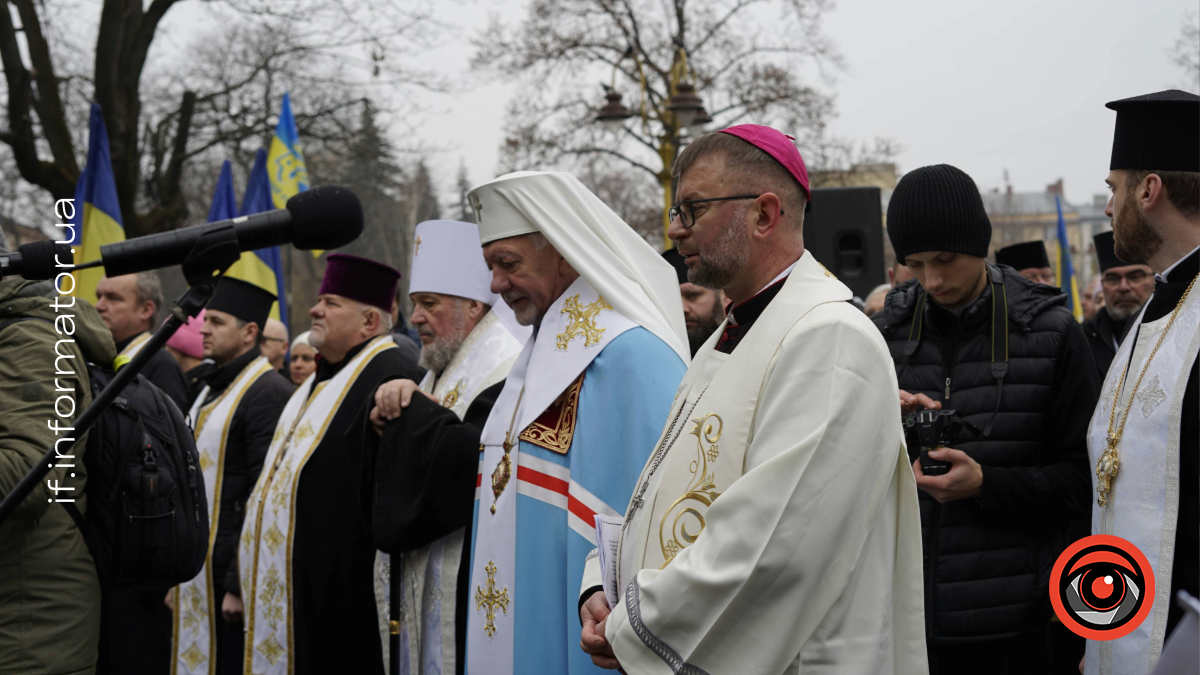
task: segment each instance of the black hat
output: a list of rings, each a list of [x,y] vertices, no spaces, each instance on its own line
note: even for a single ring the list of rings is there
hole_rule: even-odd
[[[1110,170],[1152,170],[1200,172],[1200,96],[1179,90],[1168,90],[1107,103],[1105,107],[1117,111]]]
[[[1096,256],[1099,267],[1099,271],[1102,273],[1111,268],[1125,266],[1131,264],[1123,261],[1116,257],[1114,250],[1114,236],[1112,231],[1107,231],[1096,235],[1093,237]]]
[[[1029,268],[1042,268],[1051,267],[1043,240],[1036,240],[1007,246],[996,251],[996,264],[1006,265],[1016,270],[1021,270]]]
[[[946,251],[986,258],[991,238],[992,228],[976,184],[968,175],[953,166],[942,164],[919,168],[906,174],[899,182],[890,199],[887,212],[887,231],[897,259],[902,261],[910,254],[931,251]]]
[[[264,328],[273,304],[277,300],[276,295],[254,284],[238,279],[222,276],[213,295],[207,305],[207,309],[225,312],[245,321],[258,324],[260,336]]]
[[[680,284],[688,283],[688,268],[685,262],[685,258],[678,252],[675,247],[666,251],[661,254],[664,259],[673,266],[677,273]]]

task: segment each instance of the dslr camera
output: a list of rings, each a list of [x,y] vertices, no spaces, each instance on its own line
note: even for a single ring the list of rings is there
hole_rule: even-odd
[[[961,429],[965,429],[977,438],[982,435],[979,429],[956,414],[956,410],[939,410],[927,409],[907,414],[903,418],[906,440],[909,447],[918,447],[922,472],[927,475],[942,475],[948,472],[952,465],[948,462],[939,461],[929,457],[929,451],[945,447],[953,447],[955,434]]]

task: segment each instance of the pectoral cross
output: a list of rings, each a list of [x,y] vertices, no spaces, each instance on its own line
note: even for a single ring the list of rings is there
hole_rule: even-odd
[[[422,241],[419,235],[415,239],[415,246],[414,255],[419,255],[419,248]]]
[[[499,497],[503,492],[510,480],[511,476],[511,462],[509,453],[513,445],[511,438],[511,430],[506,433],[506,437],[503,443],[504,455],[494,470],[492,476],[492,487],[494,498],[490,511],[493,515],[496,513],[496,507]]]
[[[1112,484],[1116,477],[1119,470],[1119,461],[1116,451],[1116,446],[1120,438],[1119,434],[1109,433],[1107,447],[1097,462],[1095,473],[1098,479],[1097,486],[1098,497],[1097,504],[1102,507],[1106,505],[1107,495],[1111,490]]]
[[[477,611],[486,607],[485,617],[486,621],[484,632],[490,638],[495,636],[496,630],[494,622],[496,608],[500,607],[506,616],[509,599],[506,586],[497,593],[495,581],[495,574],[497,569],[493,561],[489,561],[485,568],[487,576],[486,588],[478,586],[475,598]]]

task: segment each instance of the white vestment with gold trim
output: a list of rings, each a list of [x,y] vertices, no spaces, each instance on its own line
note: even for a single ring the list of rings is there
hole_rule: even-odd
[[[239,542],[238,561],[246,630],[245,672],[257,675],[288,675],[295,671],[291,658],[294,653],[292,556],[297,488],[306,462],[321,442],[342,401],[363,369],[380,353],[396,347],[390,336],[374,338],[332,378],[314,386],[315,376],[310,376],[294,393],[284,409],[263,465],[263,469],[246,505],[246,519]]]
[[[1147,369],[1136,394],[1132,391],[1151,351],[1169,322],[1169,315],[1143,325],[1141,313],[1132,320],[1137,339],[1125,339],[1113,360],[1101,390],[1101,398],[1087,432],[1094,501],[1098,482],[1094,470],[1107,445],[1107,436],[1115,397],[1118,401],[1113,429],[1117,429],[1128,405],[1133,404],[1117,447],[1120,468],[1102,507],[1092,501],[1092,534],[1114,535],[1132,543],[1144,554],[1153,571],[1155,592],[1151,614],[1129,634],[1115,640],[1086,642],[1085,675],[1145,675],[1159,659],[1166,635],[1173,564],[1179,508],[1180,427],[1182,415],[1197,415],[1197,410],[1183,410],[1183,401],[1190,371],[1200,349],[1200,292],[1192,291]],[[1119,393],[1116,388],[1123,372],[1126,376]]]
[[[212,547],[217,533],[228,432],[238,406],[246,392],[261,377],[271,371],[270,363],[261,356],[250,362],[218,398],[207,405],[202,405],[210,390],[207,385],[200,393],[189,412],[189,420],[195,420],[194,431],[209,511],[209,543],[203,571],[193,579],[173,589],[173,638],[171,674],[212,675],[216,671],[215,621],[221,620],[220,607],[222,599],[214,596],[212,573]]]
[[[464,542],[464,531],[460,530],[427,546],[403,554],[401,568],[404,577],[400,625],[401,656],[400,673],[455,673],[455,603],[457,580]],[[453,358],[438,378],[431,370],[420,383],[421,390],[432,395],[461,419],[477,395],[506,377],[523,346],[492,309],[485,315],[466,337]],[[394,568],[390,555],[381,552],[376,555],[375,586],[385,665],[389,664],[389,604],[391,573]]]
[[[720,329],[697,354],[679,390],[658,445],[639,477],[626,513],[619,549],[618,603],[606,623],[606,636],[626,673],[826,673],[871,675],[927,672],[923,622],[921,535],[916,490],[902,435],[893,362],[877,329],[848,302],[852,293],[806,252],[731,355],[715,351]],[[601,584],[597,558],[591,558],[581,590]]]

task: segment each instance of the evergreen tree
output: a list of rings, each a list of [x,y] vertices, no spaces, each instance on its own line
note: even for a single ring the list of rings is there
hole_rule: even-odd
[[[475,214],[469,203],[467,196],[471,186],[466,166],[464,161],[460,159],[460,165],[456,180],[456,187],[459,193],[458,206],[459,212],[458,219],[463,222],[476,223]]]

